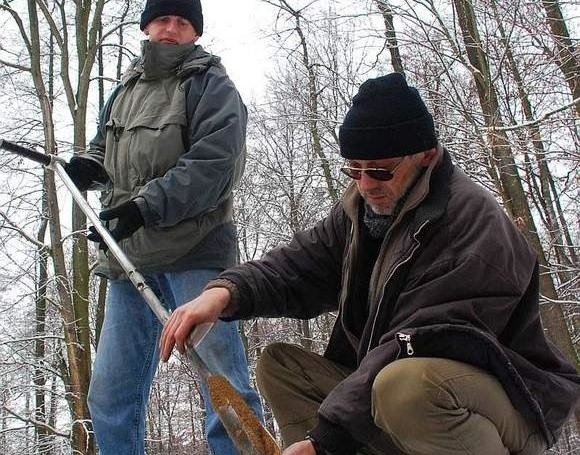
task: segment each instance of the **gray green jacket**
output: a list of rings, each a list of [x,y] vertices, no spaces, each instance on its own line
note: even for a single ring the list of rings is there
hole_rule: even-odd
[[[101,197],[103,208],[114,207],[130,199],[136,201],[146,224],[128,238],[120,241],[120,246],[141,273],[153,273],[184,270],[195,267],[224,268],[236,263],[236,245],[235,230],[232,220],[232,190],[244,168],[247,113],[239,94],[216,57],[194,44],[178,46],[145,41],[143,45],[143,56],[131,65],[102,111],[98,131],[85,158],[95,160],[103,166],[107,176]],[[100,251],[97,273],[117,279],[123,272],[114,258]]]

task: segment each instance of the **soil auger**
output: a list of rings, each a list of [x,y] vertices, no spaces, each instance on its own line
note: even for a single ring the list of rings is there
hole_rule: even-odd
[[[197,352],[195,348],[212,328],[213,323],[206,323],[198,326],[192,331],[186,343],[186,357],[208,386],[212,405],[233,442],[238,449],[241,455],[281,455],[281,450],[272,436],[264,427],[230,382],[223,376],[212,373]],[[102,224],[97,214],[88,203],[63,168],[64,160],[54,155],[44,154],[0,138],[0,148],[39,163],[56,173],[62,181],[79,207],[91,222],[134,286],[163,325],[169,319],[169,314],[145,280],[129,260],[108,231]]]

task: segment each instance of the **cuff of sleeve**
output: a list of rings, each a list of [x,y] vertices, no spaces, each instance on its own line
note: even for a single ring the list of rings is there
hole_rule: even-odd
[[[147,227],[154,225],[159,218],[153,211],[151,211],[147,202],[144,197],[138,196],[133,199],[133,201],[138,207],[144,222],[144,226]]]
[[[349,455],[355,452],[362,445],[352,437],[350,433],[340,426],[333,423],[319,415],[319,424],[307,434],[317,443],[317,453],[337,455]]]
[[[230,320],[236,312],[238,308],[239,296],[239,292],[235,284],[227,279],[222,279],[218,278],[210,281],[205,287],[204,290],[206,290],[219,287],[227,289],[230,293],[231,297],[230,301],[228,305],[223,311],[219,319]]]

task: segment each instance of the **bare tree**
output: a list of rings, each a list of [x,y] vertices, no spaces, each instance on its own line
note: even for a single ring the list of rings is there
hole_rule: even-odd
[[[546,13],[546,19],[551,31],[551,37],[555,42],[557,51],[554,56],[560,69],[563,74],[570,89],[575,106],[577,115],[580,115],[580,63],[578,59],[578,48],[571,38],[569,33],[567,24],[561,9],[559,0],[541,0]]]
[[[55,124],[55,101],[60,104],[64,99],[72,128],[72,150],[84,150],[86,143],[86,127],[91,75],[101,41],[115,30],[114,23],[106,33],[100,33],[105,0],[98,0],[70,5],[60,2],[30,0],[22,5],[6,2],[0,3],[0,12],[11,18],[11,25],[18,31],[22,52],[10,53],[3,46],[0,58],[5,67],[20,77],[35,98],[33,112],[42,118],[27,135],[28,144],[40,147],[50,154],[58,154]],[[91,372],[92,332],[90,326],[89,255],[84,229],[86,221],[84,215],[74,206],[72,212],[72,247],[68,251],[61,227],[61,213],[57,184],[52,173],[48,171],[42,181],[42,217],[38,217],[39,227],[38,241],[41,245],[45,242],[44,233],[48,229],[50,248],[39,247],[37,287],[37,328],[39,335],[45,330],[44,317],[47,299],[54,299],[60,315],[66,353],[60,364],[60,377],[64,382],[71,418],[71,447],[77,453],[93,454],[95,449],[86,399]],[[48,434],[47,426],[46,375],[37,369],[34,379],[37,390],[34,417],[29,423],[36,426],[39,438],[45,438]],[[42,359],[47,353],[40,335],[34,348],[41,365],[45,364]],[[49,261],[53,271],[48,273]],[[71,254],[71,265],[66,259]]]

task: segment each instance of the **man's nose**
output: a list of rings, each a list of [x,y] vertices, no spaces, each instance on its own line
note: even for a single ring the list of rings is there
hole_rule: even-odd
[[[367,189],[373,188],[377,186],[380,182],[377,180],[372,178],[365,172],[361,172],[361,177],[359,181],[358,180],[359,186],[360,188]]]
[[[171,32],[175,32],[177,29],[177,25],[176,21],[172,20],[171,20],[166,23],[166,31]]]

